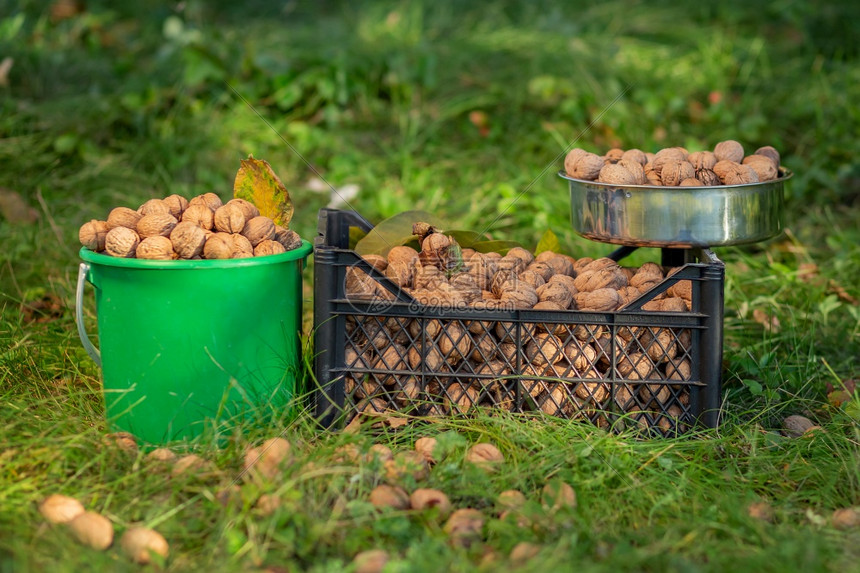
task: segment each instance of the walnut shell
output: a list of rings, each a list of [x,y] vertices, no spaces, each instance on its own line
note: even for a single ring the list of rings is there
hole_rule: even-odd
[[[574,163],[572,171],[568,171],[568,175],[574,178],[586,180],[593,180],[597,179],[604,164],[603,158],[593,153],[586,152],[578,157]]]
[[[538,288],[536,291],[540,302],[552,302],[558,305],[563,309],[568,309],[573,301],[573,296],[568,288],[560,283],[556,282],[554,283],[548,283]]]
[[[623,159],[617,164],[623,167],[633,175],[636,185],[643,185],[647,183],[647,178],[646,178],[643,165],[636,161]]]
[[[140,259],[161,260],[171,260],[176,258],[172,242],[168,237],[157,235],[143,239],[136,248],[135,256]]]
[[[636,184],[636,177],[627,169],[619,164],[607,163],[601,169],[598,175],[597,181],[600,182],[618,185],[632,185]]]
[[[716,156],[711,151],[699,151],[688,154],[687,161],[691,163],[696,171],[703,169],[713,169],[717,162]]]
[[[709,169],[704,169],[696,171],[696,179],[701,182],[702,186],[717,186],[722,184],[722,182],[717,174],[713,170]]]
[[[770,146],[764,146],[757,149],[754,153],[756,155],[761,155],[770,158],[778,168],[780,164],[780,154],[774,147]]]
[[[573,265],[573,261],[571,258],[561,255],[557,255],[543,261],[538,261],[545,263],[553,270],[551,277],[544,279],[548,281],[555,275],[565,275],[569,277],[573,277],[575,273]]]
[[[212,234],[205,242],[203,249],[203,255],[205,259],[228,259],[232,258],[234,247],[234,242],[231,234],[218,232]]]
[[[694,177],[692,178],[687,178],[683,180],[679,183],[679,187],[698,187],[702,186],[702,182]]]
[[[504,463],[504,458],[502,454],[496,446],[490,443],[484,442],[480,442],[471,446],[466,452],[465,461],[486,469],[492,470],[499,464]]]
[[[183,196],[176,194],[172,194],[163,199],[164,204],[168,207],[170,214],[174,216],[177,220],[181,220],[182,215],[188,206],[188,200]]]
[[[154,198],[147,201],[138,208],[138,213],[142,216],[153,214],[170,214],[170,209],[167,203],[166,203],[161,199]]]
[[[532,286],[525,283],[518,283],[515,289],[511,290],[505,290],[499,298],[504,303],[510,303],[516,308],[525,309],[532,308],[539,300],[536,290]]]
[[[436,508],[442,518],[447,517],[451,510],[451,503],[446,495],[442,492],[435,489],[419,488],[412,492],[409,499],[412,509],[421,511]]]
[[[659,174],[653,169],[653,166],[650,162],[643,167],[643,171],[648,185],[658,186],[662,186],[662,181]]]
[[[777,165],[769,158],[762,155],[751,155],[743,159],[742,165],[745,165],[751,168],[755,171],[759,181],[767,181],[776,179],[778,176]]]
[[[274,240],[280,243],[284,247],[285,251],[290,251],[301,247],[302,243],[302,238],[297,232],[283,228],[283,227],[276,225],[275,228],[275,235]],[[384,261],[380,256],[379,258]]]
[[[575,285],[575,278],[572,276],[564,274],[554,274],[546,284],[560,284],[567,288],[572,296],[577,294],[578,290]]]
[[[199,203],[195,204],[190,204],[183,213],[182,222],[190,222],[200,227],[205,230],[212,230],[214,226],[214,211],[210,210],[205,204]]]
[[[731,161],[739,164],[743,159],[745,154],[743,147],[740,143],[734,140],[727,140],[718,143],[715,147],[713,152],[718,162],[725,160]]]
[[[455,290],[466,304],[470,304],[477,300],[480,300],[482,291],[473,276],[467,273],[458,273],[450,278],[448,282],[451,288]]]
[[[223,203],[219,196],[214,193],[211,192],[199,195],[191,199],[188,206],[200,205],[204,206],[214,213]]]
[[[624,152],[620,160],[625,162],[632,161],[641,164],[639,165],[644,167],[644,165],[649,161],[645,153],[639,149],[633,148],[634,149],[629,149]]]
[[[97,550],[105,550],[113,543],[114,531],[111,521],[105,517],[95,512],[87,511],[77,516],[68,523],[69,529],[77,540],[81,543]]]
[[[252,203],[244,199],[238,198],[232,198],[224,205],[232,205],[241,209],[246,220],[249,220],[261,215],[259,209]]]
[[[106,237],[110,229],[110,224],[104,221],[92,220],[80,227],[78,236],[81,245],[95,252],[100,252],[105,250]]]
[[[546,284],[546,280],[544,279],[543,275],[536,271],[528,269],[518,274],[519,281],[528,284],[537,289]]]
[[[524,248],[520,247],[514,247],[509,249],[505,256],[508,257],[516,257],[522,260],[526,266],[531,264],[536,260],[532,252]]]
[[[244,222],[246,223],[240,233],[248,239],[252,246],[255,246],[264,240],[269,240],[274,239],[276,233],[274,222],[267,217],[258,216]]]
[[[178,222],[175,217],[166,212],[164,213],[156,212],[143,216],[137,223],[136,230],[141,239],[145,239],[154,236],[168,237]]]
[[[608,150],[604,156],[604,161],[608,164],[617,164],[622,158],[625,150],[618,148],[613,148]]]
[[[540,333],[535,336],[535,338],[528,343],[525,350],[526,357],[531,364],[541,366],[554,363],[565,358],[564,345],[562,341],[556,336],[549,333]]]
[[[678,186],[682,180],[695,177],[695,170],[693,165],[685,160],[667,160],[663,165],[661,173],[661,180],[664,186]]]
[[[480,392],[475,388],[469,385],[469,383],[454,382],[447,387],[443,403],[446,409],[453,414],[466,414],[474,406],[478,403],[480,396]]]
[[[129,558],[139,564],[147,564],[151,562],[153,553],[165,558],[169,555],[169,547],[167,541],[156,531],[148,528],[140,527],[131,527],[125,531],[120,541],[120,546]]]
[[[728,170],[722,180],[725,185],[733,185],[755,183],[759,181],[757,173],[749,165],[739,165],[736,167]]]
[[[378,509],[388,508],[404,510],[410,508],[410,500],[408,494],[401,487],[385,484],[381,484],[372,490],[369,499],[371,504]]]
[[[662,178],[662,170],[666,162],[671,160],[680,161],[686,161],[688,153],[681,148],[676,147],[660,149],[655,155],[654,159],[650,162],[653,171],[658,177]]]
[[[108,232],[105,237],[105,251],[108,255],[126,258],[134,258],[137,247],[141,239],[134,230],[123,227],[116,227]]]
[[[247,237],[238,233],[230,234],[232,242],[232,251],[231,258],[249,258],[254,256],[254,248]]]
[[[573,176],[575,164],[579,159],[583,155],[587,153],[585,150],[578,148],[574,148],[566,154],[564,161],[564,165],[565,171],[569,176]]]
[[[79,500],[74,498],[58,494],[54,494],[49,496],[41,502],[38,509],[41,514],[51,523],[67,523],[85,512],[85,509]]]
[[[191,259],[202,254],[206,236],[205,231],[197,225],[191,222],[183,221],[176,225],[170,234],[170,240],[178,257],[184,259]]]
[[[136,229],[137,224],[143,216],[140,212],[126,207],[116,207],[108,214],[107,222],[110,228],[120,226],[132,229]]]
[[[546,282],[550,279],[554,273],[554,268],[546,262],[533,262],[528,265],[526,270],[534,271],[539,274]]]
[[[575,280],[574,285],[580,293],[588,292],[606,288],[618,289],[628,285],[627,275],[616,265],[591,272],[584,272],[578,275]]]
[[[278,254],[286,252],[285,248],[281,243],[274,240],[263,240],[254,248],[253,253],[254,257]]]
[[[587,311],[611,311],[615,310],[622,304],[622,300],[617,290],[613,288],[601,288],[590,292],[581,292],[573,296],[578,310]]]
[[[228,233],[240,233],[243,229],[246,221],[244,209],[237,204],[231,204],[227,203],[214,211],[214,227],[216,231]]]
[[[484,518],[482,513],[476,509],[466,508],[455,510],[445,524],[443,531],[448,535],[450,540],[455,546],[464,547],[468,547],[480,540],[484,523]]]

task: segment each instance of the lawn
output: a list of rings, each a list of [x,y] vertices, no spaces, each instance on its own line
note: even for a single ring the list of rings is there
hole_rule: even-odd
[[[63,527],[46,524],[37,505],[52,492],[69,495],[112,520],[118,537],[133,524],[156,528],[171,545],[166,571],[360,571],[353,559],[363,550],[382,549],[390,556],[386,571],[493,570],[782,571],[857,571],[860,558],[860,527],[835,527],[833,511],[860,506],[860,398],[853,388],[860,354],[860,106],[860,11],[850,2],[607,2],[261,2],[101,2],[0,0],[0,567],[0,571],[137,570],[116,543],[104,552],[85,548]],[[615,247],[584,240],[571,229],[567,186],[556,174],[570,145],[602,154],[611,147],[710,149],[723,139],[736,139],[749,149],[772,144],[795,175],[787,184],[783,234],[764,243],[714,249],[726,265],[722,425],[679,438],[651,440],[605,432],[574,421],[488,413],[353,432],[322,431],[301,407],[264,427],[250,425],[219,442],[206,438],[173,449],[206,459],[208,470],[182,473],[107,440],[100,372],[77,338],[74,315],[80,225],[120,205],[134,207],[151,198],[212,192],[229,199],[239,161],[250,154],[267,160],[289,189],[297,211],[291,227],[310,241],[316,233],[317,210],[328,205],[349,206],[374,223],[407,209],[428,210],[461,229],[474,229],[533,248],[549,228],[571,257],[604,256]],[[376,509],[369,495],[387,476],[380,444],[403,456],[421,436],[437,438],[429,475],[402,477],[403,489],[436,488],[455,506],[479,510],[484,524],[471,543],[452,541],[442,510]],[[245,448],[282,434],[293,452],[274,477],[250,479],[242,470]],[[478,441],[495,443],[505,460],[490,472],[467,461],[467,450]],[[564,482],[576,490],[576,505],[547,505],[543,487]],[[783,419],[804,414],[822,429],[795,439],[784,434]],[[312,260],[304,274],[304,335],[312,331]],[[499,493],[520,490],[527,502],[504,516]],[[639,249],[631,259],[638,264],[660,258],[655,249]],[[95,330],[95,308],[84,309],[89,331]]]

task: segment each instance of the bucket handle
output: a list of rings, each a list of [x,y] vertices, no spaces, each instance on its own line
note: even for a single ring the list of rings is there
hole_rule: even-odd
[[[91,342],[85,330],[83,320],[83,294],[87,276],[90,270],[90,266],[85,263],[80,263],[78,277],[76,292],[76,304],[75,315],[77,328],[80,339],[86,351],[99,368],[102,365],[100,356],[100,352]]]

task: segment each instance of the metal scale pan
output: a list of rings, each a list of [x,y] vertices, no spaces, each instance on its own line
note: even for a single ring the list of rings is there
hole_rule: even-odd
[[[759,183],[704,187],[669,187],[646,185],[623,186],[571,178],[562,170],[558,175],[568,181],[570,189],[572,226],[580,235],[595,241],[634,247],[658,247],[666,249],[684,249],[732,245],[758,242],[777,236],[782,231],[782,221],[784,182],[793,175],[789,170],[780,166],[778,179]]]

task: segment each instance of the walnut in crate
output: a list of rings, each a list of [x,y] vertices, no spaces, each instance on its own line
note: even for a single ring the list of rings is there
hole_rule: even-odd
[[[562,382],[550,382],[546,383],[544,392],[538,396],[537,403],[540,410],[545,414],[552,416],[572,418],[582,410],[582,404],[571,391],[570,386]]]
[[[366,375],[358,376],[346,375],[344,379],[344,386],[346,395],[351,397],[355,400],[369,399],[382,393],[384,389],[382,385],[374,379]]]
[[[545,263],[551,267],[553,271],[552,276],[546,281],[550,282],[553,276],[560,275],[571,278],[575,275],[573,258],[561,255],[555,255],[539,262]]]
[[[418,341],[415,345],[409,348],[407,354],[407,360],[412,370],[417,371],[422,370],[428,372],[440,372],[446,364],[446,356],[442,354],[438,346],[432,340],[425,343]]]
[[[601,288],[590,292],[580,292],[574,296],[575,305],[578,310],[603,312],[616,310],[622,303],[621,297],[617,290],[610,288]]]
[[[515,308],[524,309],[531,309],[539,300],[536,290],[532,286],[525,283],[519,282],[513,289],[505,290],[501,293],[500,300],[503,303],[507,303],[511,305]]]
[[[620,268],[618,264],[613,261],[602,268],[592,267],[599,261],[596,261],[581,271],[574,280],[574,285],[579,293],[587,292],[605,288],[610,288],[616,290],[628,285],[627,275]]]
[[[183,221],[176,225],[170,234],[170,240],[178,258],[185,259],[190,259],[201,256],[203,252],[203,247],[206,241],[206,232],[200,227],[192,222]]]
[[[563,352],[565,357],[578,372],[585,372],[592,368],[597,363],[598,357],[598,352],[589,344],[574,338],[568,341],[563,347]]]
[[[398,384],[393,391],[393,397],[402,410],[410,406],[417,407],[420,403],[419,398],[422,390],[420,381],[415,376],[410,376]]]
[[[496,356],[498,351],[498,344],[490,332],[484,332],[483,334],[471,334],[471,350],[469,356],[470,359],[480,364],[493,360]]]
[[[152,260],[171,260],[176,258],[171,240],[167,237],[157,235],[143,239],[136,248],[135,254],[136,258]]]
[[[661,407],[669,402],[671,396],[671,392],[667,384],[642,384],[639,389],[639,398],[646,407]]]
[[[468,356],[471,350],[472,343],[470,334],[463,328],[459,322],[451,322],[443,325],[436,340],[436,345],[439,350],[445,357],[445,361],[451,365],[455,365]]]
[[[536,293],[540,302],[548,302],[553,303],[564,309],[569,309],[573,301],[573,295],[568,287],[558,282],[547,283],[537,289]]]
[[[389,386],[396,383],[404,378],[404,374],[411,370],[407,361],[407,350],[401,345],[392,342],[383,349],[379,351],[379,355],[372,369],[386,371],[393,371],[393,374],[385,374],[381,376],[380,380],[384,385]]]
[[[668,361],[665,367],[666,372],[665,375],[666,379],[672,381],[687,381],[691,380],[691,364],[689,359],[683,359],[679,360],[672,360]]]
[[[566,357],[564,351],[564,344],[558,337],[552,334],[544,332],[537,334],[530,340],[526,346],[525,352],[527,360],[532,364],[540,366],[554,363]]]
[[[429,265],[416,266],[413,278],[413,288],[420,289],[433,290],[437,288],[440,284],[448,282],[446,275],[437,267]],[[388,263],[386,262],[386,268]]]
[[[474,406],[478,403],[480,394],[479,391],[468,383],[460,382],[454,382],[447,386],[443,402],[446,409],[453,414],[466,414]]]
[[[411,288],[418,261],[418,252],[407,246],[395,246],[389,251],[388,258],[388,265],[385,270],[385,275],[396,284],[402,288]]]
[[[544,279],[543,275],[534,270],[528,269],[519,273],[518,278],[520,282],[527,284],[537,289],[546,284],[546,280]]]
[[[482,298],[482,291],[475,279],[471,274],[465,273],[457,273],[449,279],[448,284],[459,296],[460,299],[468,305]]]
[[[111,227],[108,222],[96,220],[92,220],[82,225],[79,231],[79,239],[82,245],[92,251],[96,252],[100,252],[105,250],[106,237]]]
[[[638,346],[644,350],[645,354],[656,364],[670,360],[674,358],[677,352],[674,336],[669,328],[644,327],[638,338]]]
[[[108,255],[125,258],[133,258],[140,240],[140,238],[134,230],[124,227],[116,227],[107,232],[105,236],[105,251]]]
[[[630,380],[642,380],[655,379],[659,378],[659,374],[655,370],[654,365],[650,358],[645,354],[640,352],[631,352],[629,354],[619,357],[617,361],[617,368],[619,375],[623,378]]]

